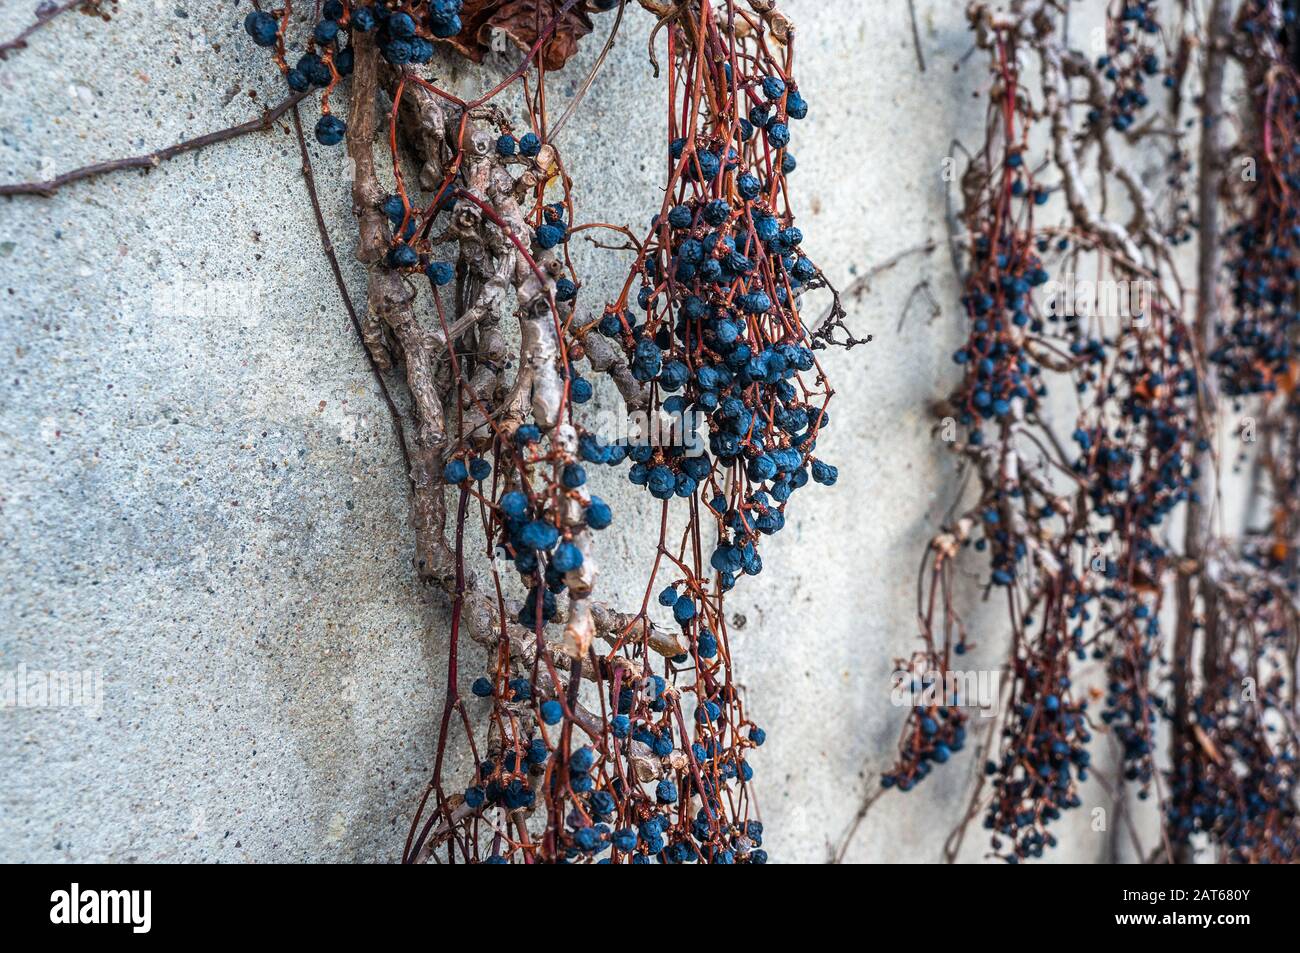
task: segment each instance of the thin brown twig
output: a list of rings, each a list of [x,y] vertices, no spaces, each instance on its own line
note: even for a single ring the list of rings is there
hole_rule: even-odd
[[[10,40],[0,43],[0,61],[6,61],[10,54],[26,48],[28,38],[60,15],[72,9],[88,4],[91,0],[64,0],[64,2],[42,14],[40,6],[38,8],[35,21]]]
[[[834,852],[831,859],[832,864],[842,864],[849,848],[853,842],[860,827],[870,810],[887,790],[879,784],[879,779],[871,776],[867,781],[868,789],[875,789],[862,800],[848,829],[842,838],[838,847]]]
[[[48,198],[53,196],[63,187],[75,182],[114,172],[132,169],[153,169],[163,162],[210,145],[231,140],[245,134],[267,130],[280,118],[309,93],[299,91],[263,113],[261,117],[224,129],[199,136],[143,155],[104,161],[75,169],[49,180],[0,185],[0,196],[34,195]]]

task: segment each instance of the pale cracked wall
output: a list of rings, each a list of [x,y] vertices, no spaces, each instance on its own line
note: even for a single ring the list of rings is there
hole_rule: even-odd
[[[0,861],[389,861],[397,858],[413,800],[429,768],[444,665],[445,609],[414,586],[404,480],[390,425],[320,252],[291,137],[283,127],[183,157],[146,175],[128,172],[71,187],[53,199],[0,200],[0,670],[94,670],[103,674],[103,711],[21,708],[0,711]],[[842,469],[839,485],[798,495],[788,530],[766,546],[764,575],[732,593],[733,651],[751,709],[771,739],[753,761],[773,860],[824,862],[890,758],[903,714],[886,700],[891,660],[914,649],[914,584],[921,551],[951,499],[953,469],[931,432],[927,402],[950,386],[959,331],[951,266],[944,250],[904,261],[850,308],[855,329],[877,336],[871,345],[827,358],[837,393],[822,451]],[[797,73],[812,113],[796,127],[794,196],[808,251],[839,284],[900,251],[946,234],[940,164],[954,135],[973,145],[981,124],[979,56],[953,70],[970,43],[957,1],[916,0],[927,72],[919,72],[905,0],[785,0],[799,30]],[[35,35],[29,49],[0,64],[0,181],[45,177],[94,160],[141,152],[240,121],[282,94],[269,60],[242,35],[243,4],[125,0],[111,23],[69,14]],[[607,67],[562,139],[582,216],[642,226],[660,200],[663,84],[652,80],[646,54],[650,17],[632,8]],[[911,794],[878,800],[847,851],[848,860],[933,861],[963,805],[975,762],[969,750]],[[629,593],[646,578],[650,509],[609,470],[595,477],[619,520],[600,540],[604,590]],[[352,244],[342,149],[313,148],[324,207],[342,249]],[[1103,860],[1112,842],[1079,811],[1058,828],[1066,845],[1053,860]],[[622,280],[626,261],[586,250],[579,257],[590,304]],[[553,81],[551,106],[561,109],[601,43],[590,37],[574,63]],[[441,60],[440,78],[468,91],[500,75]],[[0,37],[18,32],[35,4],[18,0],[0,6]],[[945,309],[935,322],[918,301],[899,327],[905,301],[926,280]],[[971,667],[996,665],[999,637],[973,616],[981,643]],[[984,832],[973,830],[963,857],[982,857]],[[1093,787],[1086,806],[1110,806]]]

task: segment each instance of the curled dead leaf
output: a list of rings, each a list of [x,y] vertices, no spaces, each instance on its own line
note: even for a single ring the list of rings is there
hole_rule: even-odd
[[[461,15],[463,27],[460,33],[446,41],[460,53],[475,62],[480,62],[491,47],[493,30],[499,30],[524,52],[531,50],[541,33],[558,17],[554,30],[541,49],[541,61],[547,70],[559,70],[577,50],[579,39],[593,31],[593,25],[584,3],[577,3],[565,11],[565,0],[465,0]]]

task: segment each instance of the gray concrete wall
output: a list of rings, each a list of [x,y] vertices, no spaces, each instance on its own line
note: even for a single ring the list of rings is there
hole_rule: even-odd
[[[387,861],[397,858],[412,804],[430,763],[444,668],[445,607],[414,585],[403,472],[388,420],[320,253],[291,135],[282,127],[181,158],[149,174],[125,173],[74,186],[54,198],[0,202],[0,670],[93,670],[103,674],[103,710],[20,708],[0,712],[0,860]],[[732,648],[750,707],[771,739],[753,761],[773,860],[823,862],[890,761],[903,715],[887,699],[892,660],[914,649],[915,573],[925,544],[951,500],[953,468],[930,431],[929,402],[954,381],[949,355],[961,337],[951,268],[945,251],[906,260],[850,306],[854,328],[877,335],[872,345],[827,359],[838,394],[822,451],[842,469],[839,485],[796,498],[790,528],[765,549],[765,575],[732,593]],[[982,125],[980,57],[953,71],[969,44],[959,2],[916,0],[927,71],[919,71],[904,0],[785,0],[799,27],[798,76],[813,110],[796,129],[794,192],[808,251],[841,284],[893,254],[945,234],[940,162],[954,136],[973,144]],[[278,74],[241,32],[242,5],[125,0],[111,23],[68,14],[0,68],[0,181],[40,178],[94,160],[144,151],[243,120],[281,95]],[[581,217],[642,225],[658,203],[663,92],[646,63],[649,16],[633,8],[607,67],[560,143],[575,181]],[[935,861],[978,767],[969,751],[914,792],[878,800],[847,851],[849,860]],[[604,592],[633,592],[645,582],[650,509],[612,470],[596,477],[620,519],[600,541]],[[313,148],[323,201],[337,243],[350,247],[351,225],[342,149]],[[1057,860],[1099,860],[1111,842],[1080,813],[1061,824]],[[622,280],[626,261],[584,247],[577,260],[592,303]],[[595,36],[552,88],[559,109],[600,47]],[[970,605],[980,644],[971,667],[996,666],[1001,638]],[[469,90],[500,74],[442,60],[441,79]],[[945,308],[938,321],[917,305],[898,328],[910,291],[924,279]],[[18,32],[35,4],[16,0],[0,7],[0,36]],[[980,859],[985,837],[975,829],[962,856]],[[1087,790],[1087,807],[1110,805],[1100,790]]]

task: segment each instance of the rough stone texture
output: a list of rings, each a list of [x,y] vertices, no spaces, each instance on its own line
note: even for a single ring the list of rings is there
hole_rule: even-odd
[[[414,585],[404,479],[389,423],[319,250],[291,136],[285,126],[185,157],[147,174],[124,173],[71,187],[55,198],[0,202],[0,669],[102,669],[106,696],[98,718],[73,708],[0,710],[0,861],[391,861],[398,856],[412,804],[429,768],[444,667],[445,604]],[[914,649],[915,576],[922,551],[951,500],[953,468],[931,430],[928,402],[952,383],[956,288],[946,250],[906,260],[850,308],[855,329],[876,334],[874,344],[827,359],[838,393],[822,451],[842,467],[839,485],[796,497],[789,530],[766,547],[764,577],[733,592],[733,649],[751,708],[771,739],[754,761],[773,860],[823,862],[890,761],[903,713],[887,702],[892,660]],[[813,111],[796,129],[795,197],[810,254],[840,283],[899,251],[946,234],[940,163],[954,135],[973,144],[982,123],[980,57],[952,69],[971,44],[953,0],[917,0],[928,72],[919,73],[904,0],[786,0],[799,28],[798,74]],[[277,74],[241,32],[243,4],[126,4],[110,23],[70,14],[36,35],[30,48],[0,65],[0,178],[15,182],[150,148],[241,121],[281,95]],[[649,16],[633,8],[604,72],[562,138],[582,218],[643,225],[660,200],[663,89],[646,62]],[[847,851],[848,860],[935,861],[979,767],[970,750],[914,792],[877,801]],[[600,472],[597,490],[615,506],[617,525],[600,539],[603,591],[630,598],[645,586],[652,511],[616,474]],[[342,150],[314,148],[322,200],[342,252],[352,237]],[[1106,858],[1112,834],[1091,832],[1088,811],[1111,803],[1093,786],[1084,809],[1062,823],[1056,861]],[[577,242],[589,307],[622,282],[625,260]],[[593,60],[611,20],[603,18],[573,64],[551,82],[557,114]],[[440,78],[469,90],[500,74],[442,60]],[[1002,645],[975,613],[975,666],[995,666]],[[899,327],[905,301],[923,279],[945,307],[938,321],[917,303]],[[0,8],[0,36],[18,32],[35,5],[27,0]],[[986,840],[976,824],[962,857],[979,860]]]

